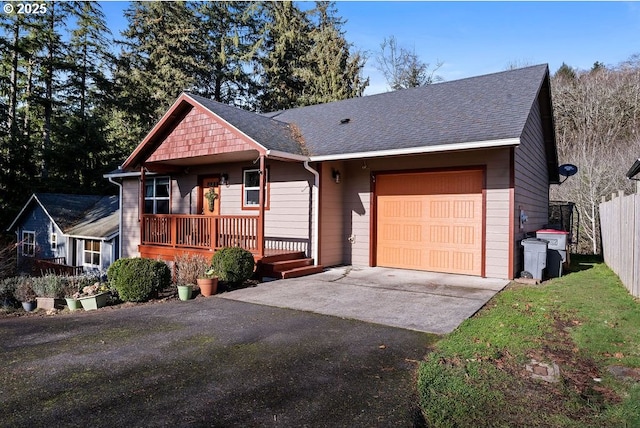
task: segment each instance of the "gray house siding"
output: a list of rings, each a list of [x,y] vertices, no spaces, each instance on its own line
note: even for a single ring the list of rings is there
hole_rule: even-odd
[[[539,105],[536,101],[532,108],[521,137],[520,145],[515,149],[514,158],[514,241],[514,265],[516,274],[521,271],[522,255],[521,240],[527,235],[546,226],[548,219],[549,193],[549,184],[543,133],[541,122]],[[521,210],[527,217],[527,221],[521,225],[520,220]]]

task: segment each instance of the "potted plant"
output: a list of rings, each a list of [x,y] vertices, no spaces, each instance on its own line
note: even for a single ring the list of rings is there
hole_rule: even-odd
[[[174,264],[175,283],[176,283],[178,290],[178,295],[181,300],[189,300],[194,292],[198,290],[198,280],[209,267],[207,260],[203,255],[184,253],[175,257]]]
[[[99,282],[97,282],[92,285],[83,287],[81,292],[76,293],[73,297],[77,300],[79,300],[85,311],[94,310],[106,306],[109,293],[109,289],[106,285]]]
[[[216,293],[217,289],[218,281],[218,277],[216,271],[210,267],[204,273],[201,277],[197,279],[197,284],[200,289],[201,294],[206,297],[210,296]]]
[[[64,295],[64,287],[66,281],[64,277],[52,274],[47,274],[40,277],[34,277],[32,281],[32,286],[37,298],[37,307],[47,310],[54,309],[62,309],[64,305],[64,301],[62,299]]]
[[[83,285],[83,278],[89,278],[82,276],[68,276],[65,283],[64,290],[64,294],[67,306],[70,311],[74,311],[82,308],[81,302],[74,296],[80,295]]]
[[[29,277],[23,276],[25,277],[20,277],[20,279],[16,286],[14,293],[14,297],[22,303],[24,310],[30,312],[36,309],[36,294],[32,287],[32,279]]]
[[[208,204],[209,211],[214,211],[215,200],[218,198],[218,195],[213,187],[210,187],[208,192],[204,195],[207,200]]]

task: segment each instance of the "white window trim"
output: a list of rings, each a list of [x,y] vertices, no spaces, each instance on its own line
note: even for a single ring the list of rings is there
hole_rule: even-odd
[[[57,234],[54,232],[52,232],[50,237],[51,249],[52,251],[56,251],[57,249]]]
[[[260,186],[251,186],[253,187],[246,186],[247,173],[257,172],[259,175],[261,170],[257,169],[245,169],[243,172],[243,207],[259,207],[259,202],[256,204],[252,204],[248,203],[247,198],[247,191],[251,191],[260,190]]]
[[[102,261],[102,257],[101,253],[102,247],[102,241],[93,239],[87,239],[83,241],[82,258],[83,266],[94,268],[100,268]],[[94,254],[98,254],[98,264],[86,263],[86,253]],[[99,251],[87,250],[86,247],[86,242],[99,242]],[[93,260],[93,257],[90,257],[90,260]]]
[[[162,176],[160,177],[150,177],[145,180],[145,188],[144,190],[145,194],[144,198],[145,202],[148,201],[152,201],[153,205],[152,212],[145,212],[145,214],[157,214],[157,201],[167,201],[167,205],[169,206],[169,213],[171,213],[171,198],[172,184],[170,176]],[[158,180],[167,180],[169,187],[169,195],[165,197],[163,196],[161,197],[155,196],[155,193]],[[146,186],[151,182],[153,182],[153,189],[154,195],[150,196],[146,195]]]
[[[22,232],[21,249],[21,255],[25,257],[35,257],[36,249],[36,235],[35,231],[27,230],[23,230]],[[25,248],[28,246],[24,243],[26,242],[25,236],[27,235],[32,235],[33,237],[33,241],[31,245],[30,243],[30,247],[32,247],[33,254],[31,254],[25,253]]]

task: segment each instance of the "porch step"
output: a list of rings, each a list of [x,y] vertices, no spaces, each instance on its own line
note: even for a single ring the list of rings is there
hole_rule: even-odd
[[[266,257],[262,259],[259,268],[259,276],[263,277],[282,278],[293,278],[320,272],[323,270],[323,266],[313,266],[313,258],[307,258],[303,252],[291,253],[280,255]]]
[[[323,265],[312,266],[314,265],[310,265],[308,266],[304,266],[295,268],[280,272],[282,279],[299,277],[308,275],[323,272]]]
[[[296,268],[308,266],[313,264],[313,259],[309,258],[299,258],[301,259],[286,260],[269,263],[271,267],[273,272],[281,272],[291,270]]]

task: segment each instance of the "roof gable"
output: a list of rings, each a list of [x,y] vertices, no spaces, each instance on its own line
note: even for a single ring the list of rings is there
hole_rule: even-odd
[[[122,170],[133,169],[146,162],[162,161],[239,151],[256,150],[261,154],[273,150],[294,154],[302,154],[302,147],[296,140],[291,125],[231,106],[188,93],[182,93],[176,101],[122,165]]]
[[[82,224],[93,224],[101,221],[117,212],[119,208],[118,198],[116,196],[106,197],[95,195],[81,195],[46,193],[37,193],[32,195],[10,226],[7,230],[9,231],[14,230],[21,220],[35,205],[39,205],[53,223],[67,235],[74,228]],[[83,236],[100,237],[108,235],[85,235]],[[113,234],[113,228],[111,228],[108,234]],[[116,217],[116,233],[118,227]]]
[[[147,162],[152,162],[186,158],[199,156],[219,154],[229,152],[250,150],[256,148],[245,139],[230,130],[221,123],[200,108],[196,107],[191,109],[178,123],[164,139],[151,155],[147,158]]]

